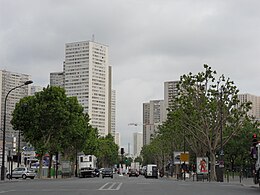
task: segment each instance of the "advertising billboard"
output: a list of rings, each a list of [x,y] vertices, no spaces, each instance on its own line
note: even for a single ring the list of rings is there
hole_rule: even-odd
[[[208,157],[197,157],[197,174],[207,174],[208,172]]]

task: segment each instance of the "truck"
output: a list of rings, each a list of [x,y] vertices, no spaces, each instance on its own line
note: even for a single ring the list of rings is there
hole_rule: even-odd
[[[131,169],[133,169],[136,170],[139,174],[140,170],[140,163],[138,162],[132,162],[130,168]]]
[[[78,173],[78,177],[82,178],[89,177],[93,177],[95,176],[95,172],[94,172],[97,167],[96,166],[97,162],[97,158],[93,155],[81,155],[79,156],[78,157],[78,169],[79,169]]]
[[[148,164],[146,167],[145,173],[144,174],[145,178],[152,177],[156,178],[157,180],[158,178],[158,169],[156,164]]]

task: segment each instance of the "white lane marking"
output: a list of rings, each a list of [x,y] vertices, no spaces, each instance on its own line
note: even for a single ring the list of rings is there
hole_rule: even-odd
[[[98,189],[99,190],[103,190],[106,186],[110,184],[110,182],[107,183],[103,185],[103,186]]]
[[[14,192],[16,190],[9,190],[7,191],[0,191],[0,194],[9,193],[10,192]]]
[[[112,190],[113,188],[114,185],[115,187],[116,183],[112,183],[110,187],[109,186],[108,190]]]
[[[111,183],[113,182],[109,182],[105,184],[98,189],[99,190],[119,190],[122,184],[123,183],[117,183],[115,182]],[[112,188],[116,185],[118,186],[116,188]]]
[[[122,183],[119,183],[119,184],[115,190],[119,190],[121,187]]]

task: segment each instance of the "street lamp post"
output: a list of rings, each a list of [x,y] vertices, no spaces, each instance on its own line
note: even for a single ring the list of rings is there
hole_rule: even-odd
[[[3,141],[2,154],[2,158],[1,175],[1,180],[4,180],[5,178],[5,142],[6,126],[6,110],[7,98],[10,93],[14,90],[16,89],[32,83],[34,82],[30,80],[28,81],[27,81],[21,85],[15,87],[8,91],[8,92],[5,97],[4,104],[4,113],[3,130],[3,137],[2,141]]]
[[[21,159],[20,146],[21,145],[20,141],[21,137],[21,132],[19,128],[18,137],[18,148],[17,152],[18,154],[18,163],[17,167],[21,166],[20,165]]]
[[[220,105],[221,103],[220,108],[220,161],[219,165],[220,171],[220,182],[223,182],[224,178],[224,159],[223,142],[223,98],[222,100],[223,92],[223,88],[221,88],[220,97]]]

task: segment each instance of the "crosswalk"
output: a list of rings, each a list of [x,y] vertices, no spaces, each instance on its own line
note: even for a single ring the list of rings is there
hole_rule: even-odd
[[[116,182],[109,182],[105,184],[98,189],[99,190],[119,190],[122,185],[122,183]]]

